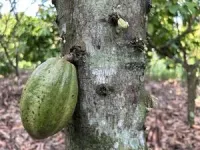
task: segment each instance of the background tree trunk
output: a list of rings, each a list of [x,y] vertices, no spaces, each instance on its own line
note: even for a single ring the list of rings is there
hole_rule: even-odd
[[[18,49],[16,48],[15,61],[16,65],[15,66],[15,73],[18,78],[19,76],[19,56]]]
[[[187,97],[188,101],[188,122],[191,127],[194,123],[195,111],[195,101],[197,94],[197,82],[198,80],[196,75],[197,71],[197,68],[195,66],[191,65],[186,65],[188,66],[184,69],[186,69],[187,77],[187,87],[188,99]]]
[[[144,55],[141,50],[141,44],[138,44],[135,38],[145,39],[145,1],[137,0],[124,0],[122,1],[114,0],[52,0],[57,9],[59,30],[63,38],[63,55],[69,53],[70,49],[76,48],[81,49],[84,54],[77,63],[79,83],[79,101],[74,116],[72,124],[68,125],[66,132],[66,150],[141,150],[146,148],[146,144],[144,134],[144,122],[146,115],[146,109],[142,100],[141,101],[143,87],[145,63]],[[115,27],[108,23],[108,18],[112,13],[116,13],[129,23],[129,28],[121,31],[117,32]]]

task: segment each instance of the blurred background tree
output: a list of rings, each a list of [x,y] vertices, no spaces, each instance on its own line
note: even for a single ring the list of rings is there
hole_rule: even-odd
[[[0,23],[1,24],[0,29],[0,60],[1,58],[0,67],[0,74],[5,75],[14,72],[19,77],[19,69],[25,69],[32,68],[36,65],[42,62],[47,58],[58,55],[59,48],[58,33],[55,24],[53,24],[56,16],[55,9],[51,6],[47,7],[44,5],[40,5],[36,16],[29,16],[24,12],[16,12],[16,6],[17,4],[15,0],[9,0],[11,10],[7,13],[1,14]],[[3,5],[1,3],[1,8]]]
[[[178,65],[183,68],[183,74],[186,78],[187,83],[188,99],[188,121],[191,126],[194,124],[194,115],[196,92],[199,74],[200,62],[200,1],[196,0],[173,0],[169,1],[157,0],[153,0],[153,8],[149,16],[148,25],[148,51],[147,56],[151,58],[155,57],[152,52],[156,53],[159,59],[164,59],[166,64],[166,69],[174,69]]]

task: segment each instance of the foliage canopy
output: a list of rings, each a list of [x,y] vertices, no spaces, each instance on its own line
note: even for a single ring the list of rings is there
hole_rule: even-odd
[[[0,67],[0,74],[4,74],[17,69],[18,67],[23,68],[32,66],[32,63],[37,64],[45,60],[50,57],[57,55],[59,50],[58,47],[59,42],[57,36],[58,38],[58,33],[56,27],[53,23],[55,19],[55,12],[52,6],[51,8],[40,7],[36,17],[27,16],[23,13],[12,13],[2,15],[0,22],[1,26],[0,27],[0,56],[1,60]]]

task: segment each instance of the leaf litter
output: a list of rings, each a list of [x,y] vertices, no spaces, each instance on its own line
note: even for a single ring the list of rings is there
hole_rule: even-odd
[[[147,116],[145,125],[146,127],[147,139],[148,143],[148,147],[153,150],[200,150],[200,108],[199,106],[200,100],[196,99],[195,125],[190,128],[187,123],[187,98],[186,85],[185,85],[179,81],[175,80],[170,80],[166,81],[162,81],[158,82],[154,81],[150,81],[146,83],[146,88],[153,96],[157,97],[158,101],[158,106],[150,111]],[[197,92],[200,96],[200,88],[199,86]]]

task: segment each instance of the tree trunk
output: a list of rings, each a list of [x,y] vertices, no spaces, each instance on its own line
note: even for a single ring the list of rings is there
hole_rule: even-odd
[[[187,73],[187,87],[188,99],[187,97],[188,101],[188,122],[191,127],[194,123],[195,111],[195,101],[197,93],[196,94],[197,86],[197,76],[196,78],[197,68],[195,66],[189,65],[188,65],[186,69]]]
[[[66,150],[141,150],[146,149],[146,143],[144,133],[144,123],[146,115],[146,108],[142,99],[142,94],[144,77],[145,61],[143,50],[143,42],[136,39],[145,39],[145,1],[137,0],[124,0],[122,1],[114,0],[52,0],[57,9],[58,16],[57,21],[61,35],[63,39],[63,56],[74,49],[81,49],[83,53],[76,64],[78,72],[79,86],[79,98],[76,110],[73,119],[73,123],[67,126],[66,131]],[[130,24],[127,29],[120,29],[117,25],[116,19],[118,15]]]
[[[18,65],[19,61],[19,55],[17,47],[16,49],[15,62],[16,62],[15,69],[15,73],[18,78],[19,76],[19,69]]]

